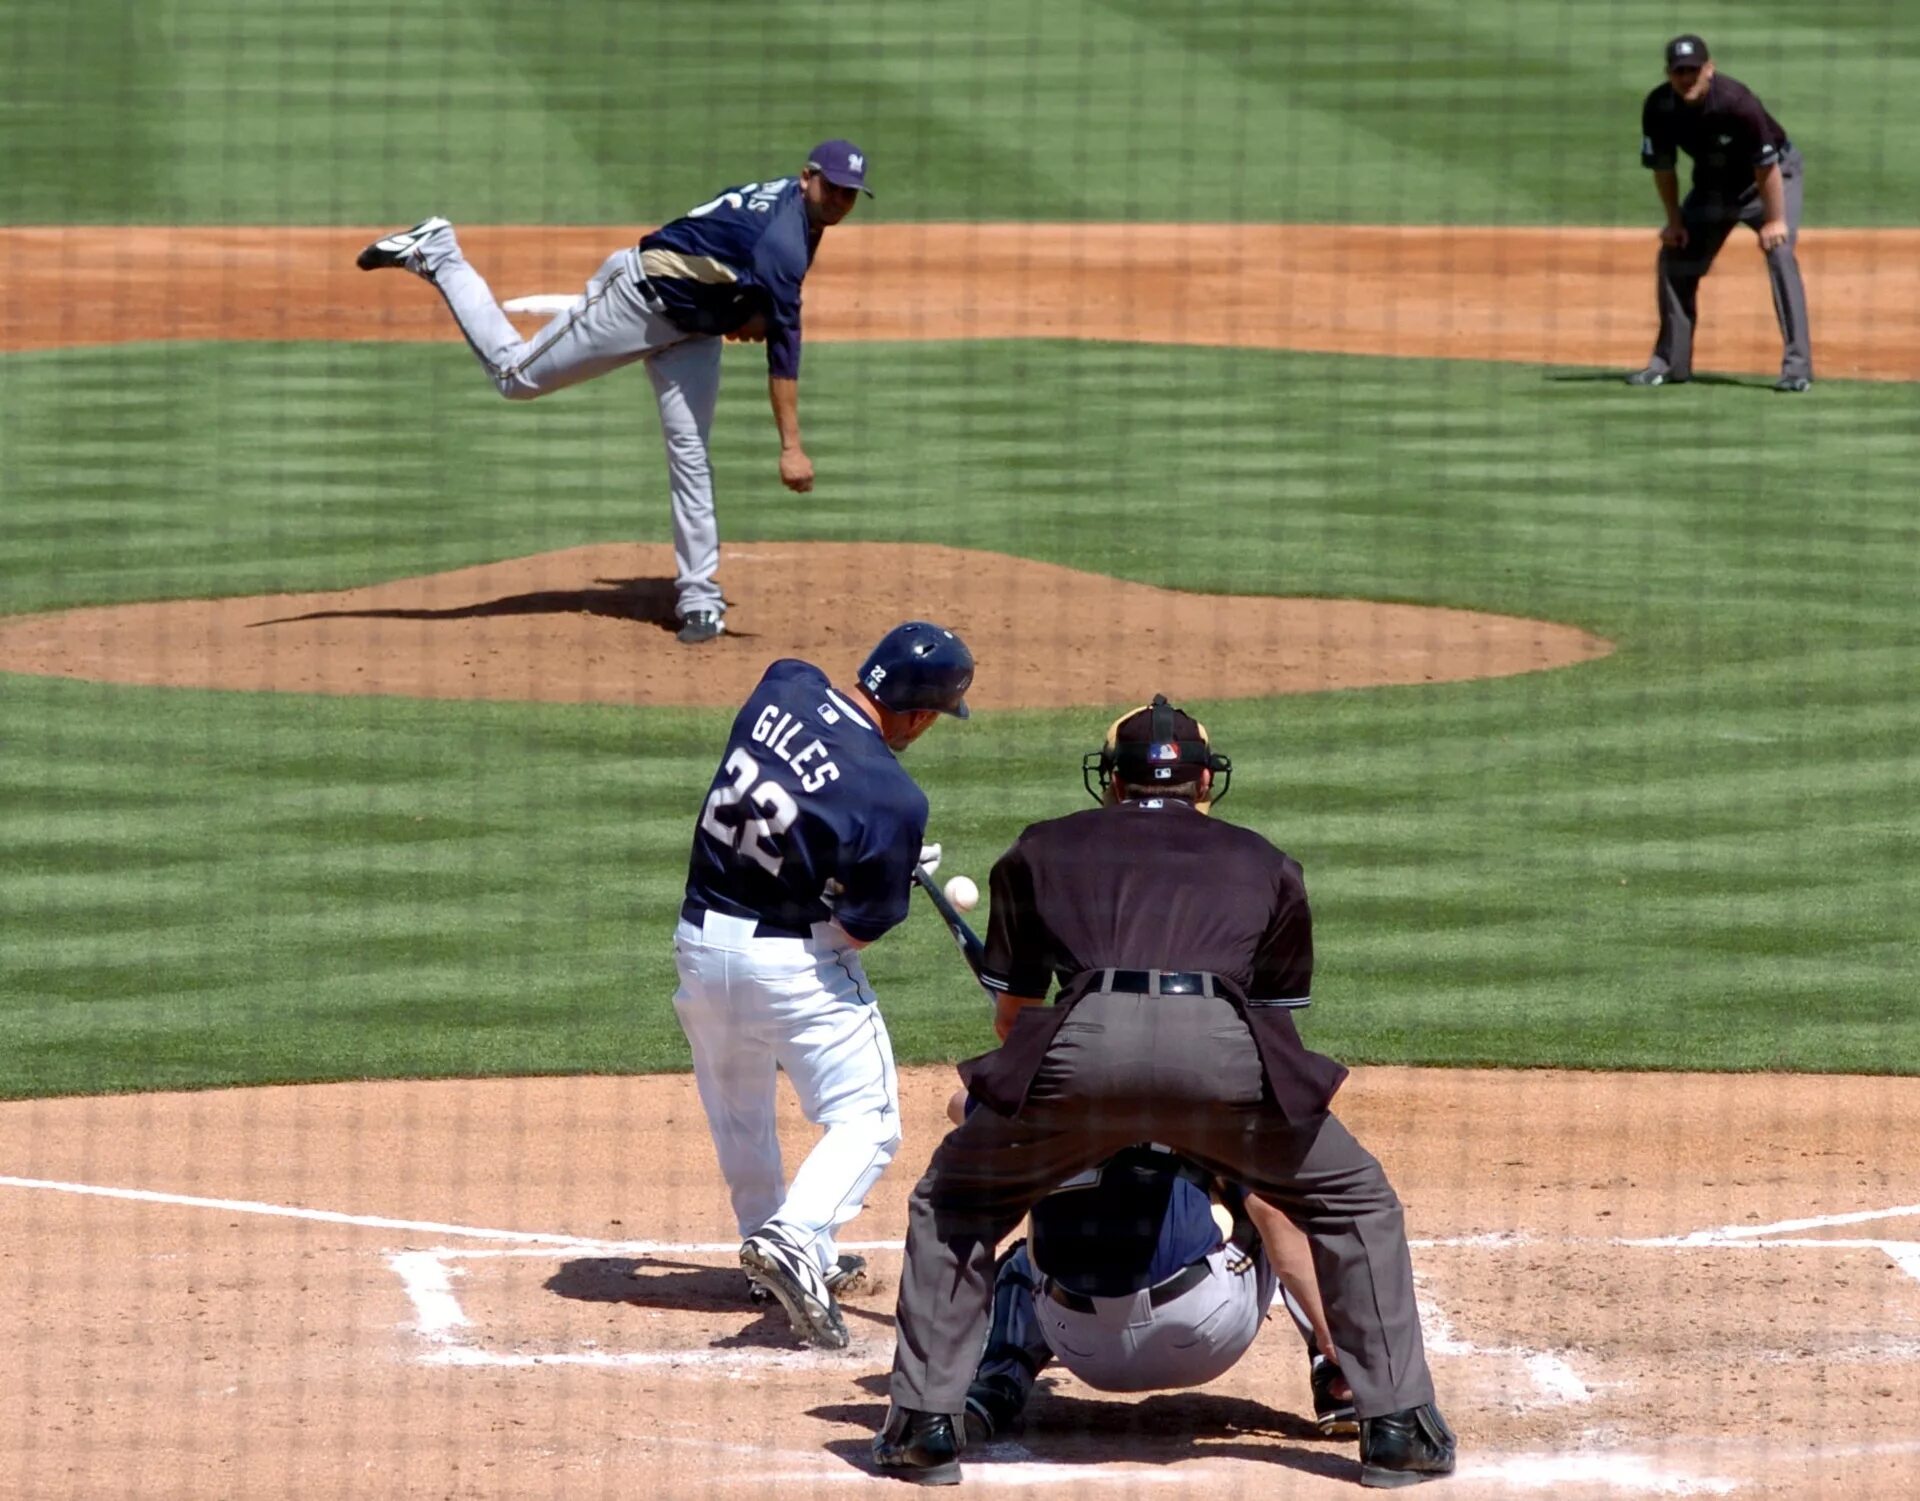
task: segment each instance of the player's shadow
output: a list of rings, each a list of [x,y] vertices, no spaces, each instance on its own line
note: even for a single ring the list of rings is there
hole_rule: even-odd
[[[255,622],[254,627],[332,619],[455,620],[522,615],[585,613],[606,618],[654,625],[671,632],[679,627],[675,581],[663,578],[597,579],[593,588],[536,591],[451,607],[393,607],[325,610]]]
[[[1042,1461],[1064,1473],[1081,1464],[1090,1468],[1103,1463],[1165,1464],[1186,1460],[1229,1458],[1276,1466],[1329,1479],[1357,1479],[1357,1461],[1349,1440],[1328,1441],[1308,1419],[1241,1398],[1199,1391],[1148,1394],[1136,1399],[1094,1399],[1054,1396],[1044,1378],[1014,1435],[962,1454],[962,1465],[988,1469],[996,1463]],[[869,1443],[886,1419],[887,1403],[834,1403],[809,1409],[807,1416],[860,1429],[860,1437],[830,1440],[824,1447],[856,1469],[873,1473]],[[884,1377],[869,1377],[855,1384],[885,1399]]]
[[[692,1312],[738,1312],[752,1309],[746,1298],[744,1277],[739,1268],[660,1260],[656,1257],[582,1257],[564,1262],[543,1286],[558,1296],[584,1302],[622,1303],[640,1307]]]
[[[1543,379],[1551,383],[1565,383],[1626,384],[1626,373],[1616,370],[1603,371],[1553,372],[1546,374]],[[1695,373],[1685,384],[1712,386],[1726,386],[1771,391],[1774,382],[1765,378],[1751,378]]]
[[[710,1340],[711,1348],[793,1348],[797,1345],[784,1312],[776,1302],[756,1306],[748,1300],[744,1275],[737,1266],[716,1266],[650,1257],[583,1257],[565,1262],[542,1285],[557,1296],[585,1302],[614,1303],[688,1313],[716,1313],[758,1317],[741,1329]],[[864,1319],[890,1331],[893,1318],[842,1302],[843,1317]]]

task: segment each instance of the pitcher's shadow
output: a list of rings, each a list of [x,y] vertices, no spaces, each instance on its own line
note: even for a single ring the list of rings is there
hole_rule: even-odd
[[[595,579],[597,587],[537,591],[442,608],[396,607],[326,610],[255,622],[254,627],[332,619],[456,620],[523,615],[582,613],[612,619],[653,625],[672,633],[680,624],[676,611],[677,592],[674,580],[666,578]],[[729,629],[729,635],[744,634]]]

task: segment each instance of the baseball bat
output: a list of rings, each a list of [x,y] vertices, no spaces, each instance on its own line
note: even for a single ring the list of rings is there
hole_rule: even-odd
[[[984,959],[984,945],[924,868],[916,865],[913,873],[916,882],[929,898],[938,913],[945,922],[970,970],[978,981]]]

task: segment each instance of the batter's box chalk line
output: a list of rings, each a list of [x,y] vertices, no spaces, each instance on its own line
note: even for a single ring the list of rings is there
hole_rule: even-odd
[[[1739,1224],[1703,1229],[1676,1236],[1620,1239],[1614,1243],[1629,1247],[1683,1250],[1764,1250],[1782,1248],[1851,1251],[1869,1250],[1879,1253],[1908,1276],[1920,1282],[1920,1241],[1870,1237],[1827,1237],[1806,1235],[1801,1232],[1833,1229],[1890,1220],[1920,1218],[1920,1205],[1903,1205],[1888,1208],[1800,1218],[1759,1225]]]
[[[466,1274],[464,1262],[509,1257],[553,1259],[561,1247],[445,1248],[387,1253],[385,1260],[398,1277],[415,1314],[409,1327],[425,1342],[418,1359],[424,1364],[499,1367],[702,1368],[737,1376],[748,1370],[841,1368],[849,1359],[849,1351],[734,1349],[702,1347],[608,1351],[585,1344],[564,1350],[495,1350],[480,1343],[454,1289],[454,1279]],[[737,1241],[692,1243],[640,1242],[608,1243],[596,1248],[607,1254],[709,1255],[738,1252]],[[850,1348],[854,1355],[869,1354],[878,1359],[889,1353],[876,1342],[856,1338]],[[900,1242],[840,1242],[844,1250],[900,1250]]]

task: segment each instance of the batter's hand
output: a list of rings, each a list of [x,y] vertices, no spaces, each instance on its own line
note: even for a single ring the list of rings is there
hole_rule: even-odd
[[[814,470],[811,461],[802,449],[782,450],[779,463],[781,481],[789,490],[798,493],[807,493],[813,488]]]
[[[1759,229],[1759,245],[1763,252],[1769,252],[1786,243],[1789,235],[1788,226],[1784,220],[1768,220]]]
[[[1684,224],[1669,224],[1662,227],[1659,236],[1662,246],[1674,250],[1685,249],[1689,242],[1689,234]]]
[[[917,863],[930,879],[936,874],[941,862],[943,853],[941,843],[931,842],[921,845]]]

